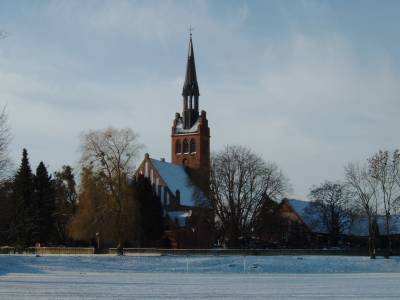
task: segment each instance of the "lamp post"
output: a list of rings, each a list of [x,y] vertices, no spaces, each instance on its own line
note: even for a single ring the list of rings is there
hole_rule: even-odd
[[[96,239],[97,247],[97,251],[99,251],[100,247],[100,233],[98,232],[96,232]]]
[[[197,241],[196,228],[192,227],[191,229],[193,233],[193,248],[197,248]]]

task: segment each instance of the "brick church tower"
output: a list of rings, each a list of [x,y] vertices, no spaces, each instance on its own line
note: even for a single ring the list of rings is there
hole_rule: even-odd
[[[183,99],[183,110],[182,115],[176,112],[172,127],[171,142],[171,163],[184,165],[192,169],[209,170],[210,162],[210,130],[208,126],[208,121],[204,109],[199,114],[199,96],[200,96],[196,73],[195,62],[192,39],[192,34],[190,34],[189,46],[185,80],[182,93]]]

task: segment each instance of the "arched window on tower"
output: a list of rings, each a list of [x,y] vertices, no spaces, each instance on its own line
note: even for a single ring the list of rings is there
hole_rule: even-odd
[[[195,139],[191,139],[190,144],[190,152],[192,153],[196,153],[196,144]]]
[[[182,151],[181,146],[182,148],[181,144],[181,141],[179,140],[177,140],[175,146],[175,153],[177,154],[181,154]]]
[[[189,145],[186,139],[183,141],[183,153],[189,153]]]

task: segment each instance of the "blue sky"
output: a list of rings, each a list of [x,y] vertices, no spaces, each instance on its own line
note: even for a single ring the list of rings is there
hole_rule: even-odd
[[[79,158],[79,135],[82,131],[110,126],[131,128],[140,134],[140,140],[153,158],[170,157],[170,130],[175,112],[181,110],[181,91],[186,60],[189,24],[193,27],[194,48],[201,96],[200,107],[208,112],[212,138],[212,150],[217,151],[227,144],[243,144],[249,146],[266,160],[275,161],[292,181],[294,197],[306,198],[311,186],[325,180],[339,180],[343,178],[343,168],[349,161],[362,161],[381,148],[393,149],[399,146],[400,84],[400,40],[399,1],[129,1],[116,0],[112,1],[0,1],[0,28],[8,33],[8,38],[0,40],[0,106],[6,105],[14,137],[11,147],[11,156],[18,166],[23,146],[27,148],[34,168],[41,159],[53,172],[65,164],[76,166]]]

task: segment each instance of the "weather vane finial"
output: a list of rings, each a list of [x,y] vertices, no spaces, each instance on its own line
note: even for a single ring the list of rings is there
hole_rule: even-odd
[[[190,37],[192,37],[192,32],[194,29],[190,24],[189,29]]]

